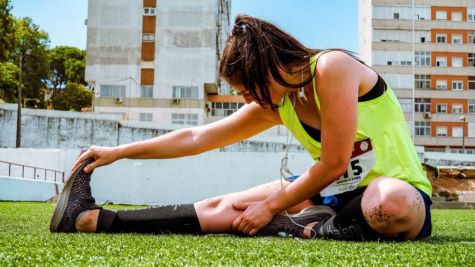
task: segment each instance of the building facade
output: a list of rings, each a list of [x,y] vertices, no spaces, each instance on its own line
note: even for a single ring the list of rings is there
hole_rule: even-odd
[[[208,95],[227,95],[228,89],[225,83],[219,80],[217,73],[219,59],[229,32],[231,0],[89,0],[87,24],[87,54],[86,81],[95,89],[94,112],[121,114],[124,119],[150,121],[163,125],[175,124],[192,125],[205,124],[213,115],[222,111],[213,111],[214,107],[223,109],[223,105],[214,104],[208,99]],[[242,103],[242,99],[238,97],[233,103]],[[231,109],[229,103],[225,106]]]
[[[463,153],[475,154],[475,1],[471,0],[359,0],[360,53],[364,61],[380,73],[394,90],[398,98],[413,136],[415,145],[424,146],[427,151]]]

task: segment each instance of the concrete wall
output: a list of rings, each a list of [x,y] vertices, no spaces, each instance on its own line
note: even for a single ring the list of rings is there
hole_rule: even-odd
[[[22,109],[22,132],[21,147],[28,148],[67,148],[76,149],[87,148],[92,145],[111,146],[152,138],[180,128],[185,126],[170,125],[135,121],[122,121],[120,115],[107,115],[101,114],[44,110]],[[245,141],[221,149],[221,151],[248,152],[252,151],[259,152],[280,152],[286,149],[287,138],[283,136],[270,136],[263,134]],[[0,148],[16,147],[16,105],[8,104],[0,104]],[[294,139],[289,148],[289,152],[304,152],[303,147]]]
[[[22,179],[9,177],[0,175],[0,201],[4,200],[11,201],[45,201],[55,196],[59,191],[60,193],[64,185],[46,181],[42,181],[27,179]]]
[[[121,160],[95,170],[92,177],[92,191],[98,203],[109,201],[116,203],[133,204],[156,204],[189,203],[213,196],[242,190],[280,178],[280,163],[283,153],[237,152],[209,152],[196,156],[176,159],[156,160]],[[46,167],[69,173],[69,169],[79,154],[79,150],[17,149],[0,149],[0,160],[9,159],[10,162],[32,165],[38,167]],[[42,190],[45,182],[24,181],[12,178],[8,180],[0,179],[0,200],[41,200],[30,196],[38,190]],[[313,162],[308,154],[298,153],[290,153],[289,158],[289,167],[296,175],[304,172]],[[33,184],[38,183],[37,189]],[[2,178],[7,176],[1,173]]]

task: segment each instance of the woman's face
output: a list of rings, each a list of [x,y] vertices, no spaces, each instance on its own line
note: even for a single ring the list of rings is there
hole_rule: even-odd
[[[285,87],[276,82],[271,76],[269,82],[269,87],[271,96],[271,100],[273,104],[278,105],[281,103],[282,99],[288,91],[289,90]],[[251,94],[244,86],[245,85],[234,83],[229,83],[231,87],[237,91],[239,95],[242,95],[245,100],[247,104],[254,102],[255,102],[255,100]],[[257,92],[259,96],[260,97],[259,89]]]

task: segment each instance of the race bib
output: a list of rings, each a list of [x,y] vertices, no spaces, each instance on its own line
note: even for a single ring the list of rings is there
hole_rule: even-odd
[[[358,184],[366,177],[368,173],[375,164],[375,156],[370,139],[368,138],[354,143],[353,150],[351,158],[350,163],[345,174],[341,176],[335,181],[322,190],[320,194],[322,197],[339,194],[344,192],[351,191],[357,188]]]

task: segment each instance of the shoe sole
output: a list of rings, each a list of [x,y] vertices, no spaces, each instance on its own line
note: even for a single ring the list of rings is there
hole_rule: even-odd
[[[336,212],[331,208],[327,206],[323,205],[315,205],[317,206],[313,206],[303,209],[299,214],[305,215],[309,213],[326,213],[332,215],[330,216],[335,216],[336,214]]]
[[[335,216],[336,214],[336,212],[331,208],[327,206],[323,205],[318,205],[314,206],[311,206],[303,209],[299,212],[294,214],[289,214],[291,217],[296,218],[306,216],[310,214],[321,213],[326,213],[332,215],[330,216]]]
[[[72,171],[67,179],[62,191],[60,197],[53,214],[50,224],[50,232],[58,232],[58,228],[63,216],[66,209],[70,194],[72,186],[80,171],[84,168],[88,161],[85,161],[82,163]]]

